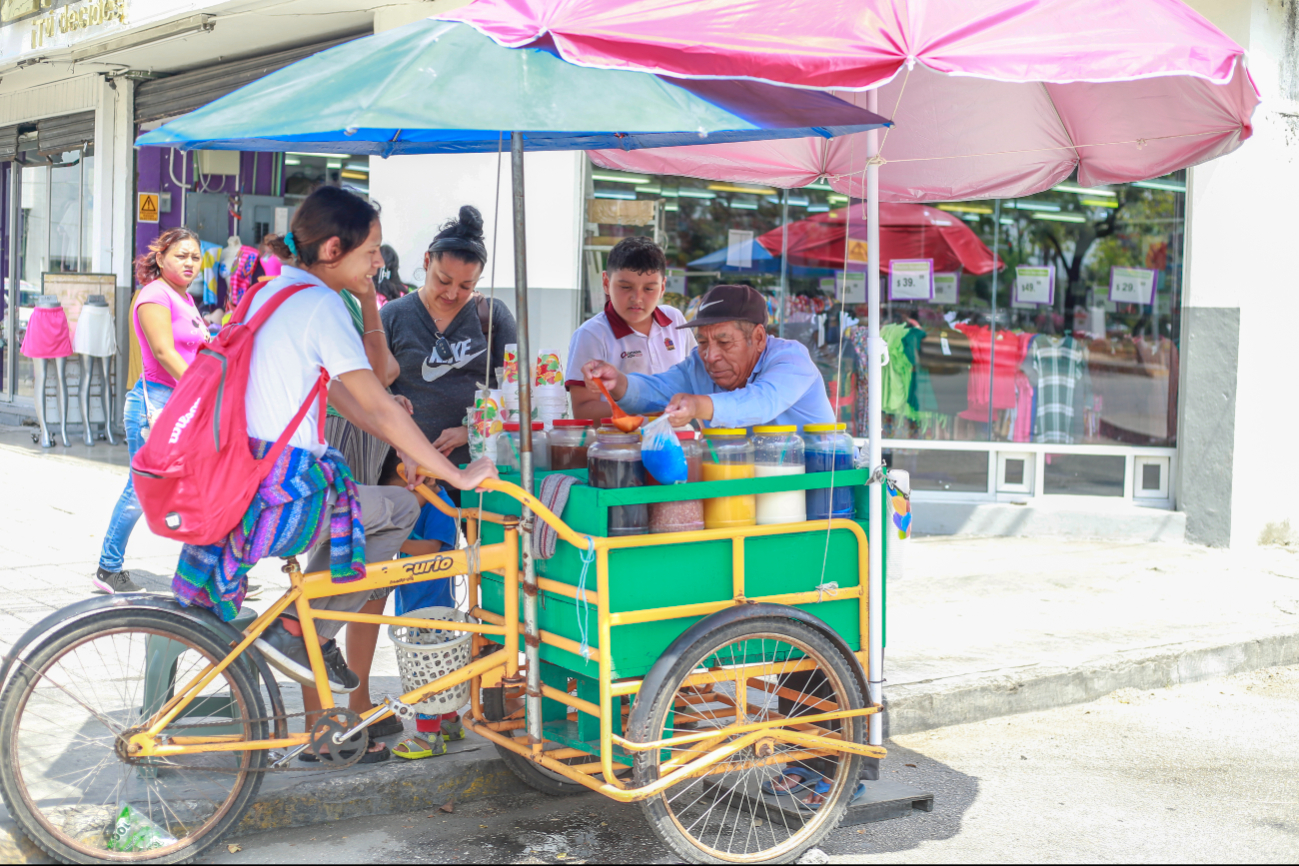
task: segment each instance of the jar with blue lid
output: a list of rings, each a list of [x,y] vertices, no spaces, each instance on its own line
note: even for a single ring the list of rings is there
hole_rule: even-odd
[[[814,424],[804,426],[805,464],[807,473],[846,473],[854,469],[854,457],[855,443],[846,431],[846,424]],[[833,489],[806,490],[807,516],[808,521],[836,518],[851,519],[855,517],[855,511],[852,485],[847,483],[840,485],[837,480]]]

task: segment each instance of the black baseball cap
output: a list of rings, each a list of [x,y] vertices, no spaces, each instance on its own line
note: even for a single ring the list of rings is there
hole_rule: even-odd
[[[697,309],[695,318],[677,328],[692,328],[724,323],[732,321],[745,321],[760,325],[766,325],[768,306],[765,297],[749,285],[743,284],[713,286],[703,297]]]

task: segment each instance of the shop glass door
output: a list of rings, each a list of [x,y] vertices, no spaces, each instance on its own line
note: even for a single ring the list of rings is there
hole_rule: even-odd
[[[14,305],[19,314],[17,342],[20,346],[27,321],[41,292],[45,273],[86,272],[90,267],[90,245],[88,240],[92,225],[93,155],[82,151],[70,151],[42,165],[25,165],[15,174],[20,202],[16,217],[18,288]],[[15,352],[16,370],[15,394],[34,398],[34,373],[32,361]]]

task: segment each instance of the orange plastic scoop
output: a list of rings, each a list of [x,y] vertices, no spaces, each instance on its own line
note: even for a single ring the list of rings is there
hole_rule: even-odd
[[[630,415],[620,408],[611,396],[602,380],[594,379],[613,411],[611,420],[614,427],[625,433],[633,432],[642,426],[645,420],[644,416],[636,415]]]

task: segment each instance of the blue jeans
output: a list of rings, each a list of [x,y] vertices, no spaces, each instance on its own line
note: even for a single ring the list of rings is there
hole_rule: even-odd
[[[133,482],[129,474],[128,481],[114,509],[101,550],[100,567],[110,572],[121,571],[124,561],[126,544],[136,524],[142,515],[142,509],[133,487]],[[123,418],[129,455],[132,460],[144,443],[142,431],[148,421],[143,379],[128,394],[125,401]],[[171,387],[148,383],[148,404],[155,413],[165,406],[172,393]]]

